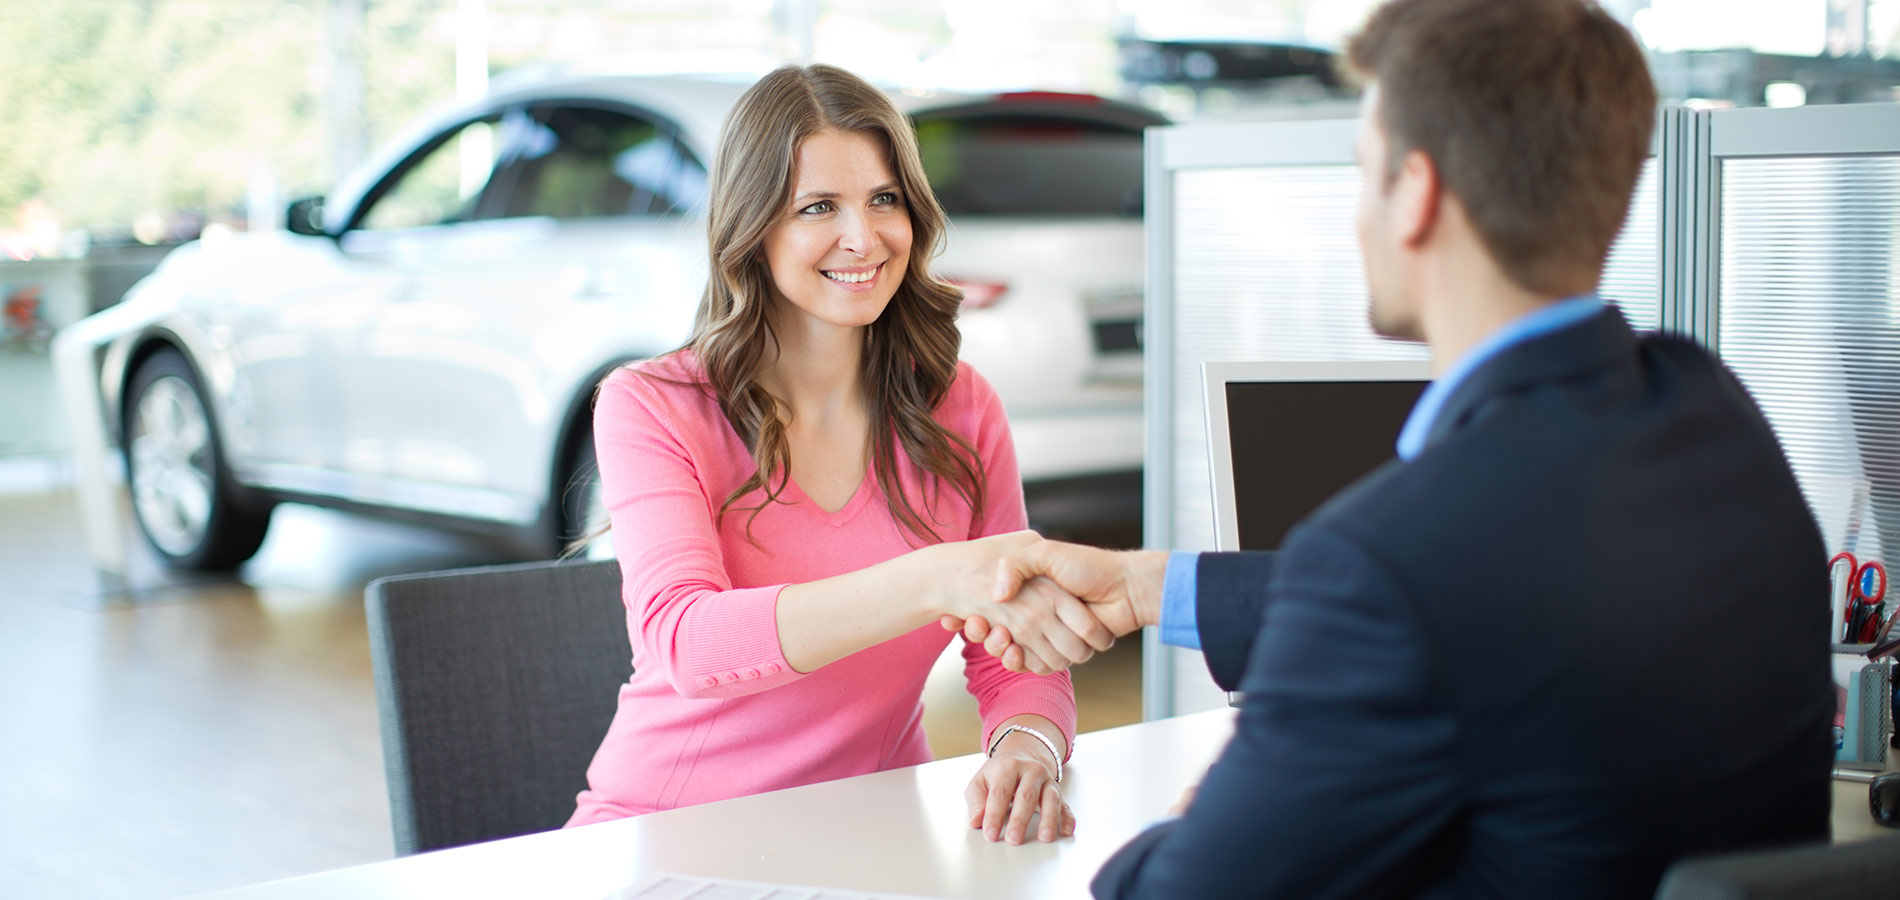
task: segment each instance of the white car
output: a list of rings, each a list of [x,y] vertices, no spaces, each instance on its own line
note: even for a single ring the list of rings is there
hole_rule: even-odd
[[[393,513],[453,526],[503,532],[550,552],[583,529],[592,508],[590,404],[595,385],[612,367],[679,347],[687,337],[706,273],[703,210],[707,166],[721,122],[746,80],[585,74],[497,84],[488,97],[430,117],[357,170],[329,195],[291,204],[289,230],[241,234],[180,247],[89,330],[110,326],[97,354],[105,424],[124,449],[134,508],[144,534],[171,566],[228,569],[256,552],[275,502],[289,501]],[[1009,411],[1026,482],[1137,472],[1141,463],[1141,130],[1164,120],[1142,108],[1090,96],[1040,93],[935,98],[892,94],[916,122],[927,170],[953,222],[936,272],[966,285],[963,355],[995,384]]]

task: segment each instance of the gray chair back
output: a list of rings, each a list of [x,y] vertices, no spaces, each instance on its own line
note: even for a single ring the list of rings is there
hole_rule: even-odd
[[[365,599],[384,761],[396,852],[400,855],[559,828],[574,810],[576,794],[586,786],[585,772],[614,715],[617,686],[631,675],[631,654],[617,564],[610,562],[549,562],[478,568],[382,578],[369,584]]]
[[[1900,835],[1847,843],[1807,845],[1783,849],[1741,852],[1689,859],[1676,863],[1664,875],[1655,900],[1865,900],[1900,897]]]

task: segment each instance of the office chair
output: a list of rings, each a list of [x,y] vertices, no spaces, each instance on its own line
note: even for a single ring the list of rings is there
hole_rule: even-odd
[[[396,853],[401,855],[559,828],[574,810],[576,794],[586,786],[585,771],[615,712],[615,687],[631,674],[631,653],[616,562],[544,562],[387,577],[370,583],[365,599],[384,761]]]
[[[1900,895],[1900,835],[1847,843],[1806,845],[1782,849],[1738,852],[1679,861],[1666,872],[1654,900],[1863,900]]]

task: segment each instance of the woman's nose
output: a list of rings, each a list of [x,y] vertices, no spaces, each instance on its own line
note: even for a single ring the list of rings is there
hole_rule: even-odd
[[[866,255],[875,249],[879,240],[876,231],[868,217],[860,212],[846,214],[839,219],[841,229],[838,242],[840,248],[857,255]]]

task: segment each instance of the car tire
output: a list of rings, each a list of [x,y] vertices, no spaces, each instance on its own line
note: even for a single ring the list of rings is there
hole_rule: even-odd
[[[601,496],[597,457],[590,432],[574,443],[556,499],[558,507],[555,519],[560,530],[556,542],[563,556],[594,560],[613,558],[613,550],[607,536],[603,533],[595,535],[606,523],[606,512]]]
[[[134,514],[148,543],[170,567],[194,570],[229,570],[253,556],[266,536],[271,506],[243,493],[226,468],[218,433],[198,377],[183,355],[170,349],[156,352],[141,362],[128,384],[123,411],[124,455]]]

